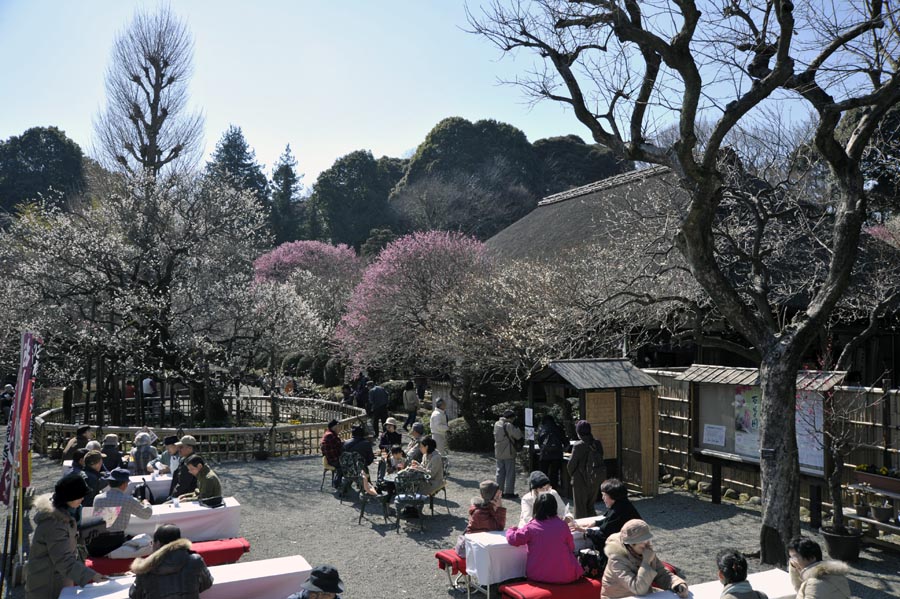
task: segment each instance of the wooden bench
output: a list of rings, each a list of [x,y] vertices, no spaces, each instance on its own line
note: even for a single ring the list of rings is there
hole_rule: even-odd
[[[250,550],[250,543],[244,537],[192,543],[192,550],[196,552],[202,556],[207,566],[214,566],[233,563],[238,561],[242,555]],[[102,557],[98,558],[87,558],[84,563],[90,568],[102,574],[109,575],[121,574],[130,570],[131,564],[134,558],[118,559]]]
[[[601,581],[584,577],[572,583],[564,584],[555,584],[532,581],[526,581],[501,585],[499,589],[501,599],[595,599],[600,596]]]

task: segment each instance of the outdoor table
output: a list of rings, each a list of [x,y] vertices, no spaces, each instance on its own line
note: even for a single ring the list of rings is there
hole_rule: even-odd
[[[589,539],[585,539],[580,533],[573,533],[573,537],[576,553],[583,549],[589,549],[593,548],[593,544]],[[575,520],[578,525],[585,527],[593,527],[598,520],[602,520],[606,517],[603,515],[596,516],[588,517]]]
[[[72,460],[64,460],[62,464],[62,476],[66,476],[68,474],[72,471]]]
[[[467,573],[476,577],[480,585],[488,585],[519,577],[524,577],[527,559],[527,549],[526,545],[515,547],[506,542],[505,531],[493,531],[465,535]],[[581,538],[580,534],[575,536],[574,540],[576,552],[582,549],[592,547],[591,541]],[[575,520],[580,526],[593,526],[597,520],[603,519],[603,515]]]
[[[172,474],[157,474],[155,481],[150,474],[145,474],[138,476],[131,476],[127,492],[129,494],[133,494],[135,487],[145,481],[156,500],[164,499],[168,496],[172,481]]]
[[[791,583],[789,574],[782,570],[775,569],[767,571],[749,574],[747,578],[753,589],[764,593],[771,599],[793,599],[796,595],[796,591]],[[689,586],[690,596],[696,599],[718,599],[721,595],[723,588],[722,583],[717,580]],[[651,594],[654,599],[679,599],[677,595],[670,591],[658,591]],[[636,595],[625,599],[639,599]]]
[[[298,555],[286,557],[216,566],[208,568],[214,580],[213,586],[199,596],[203,599],[246,599],[250,596],[254,599],[284,599],[290,595],[299,591],[301,586],[308,578],[312,568],[304,558]],[[113,577],[106,581],[89,585],[83,588],[77,587],[67,587],[59,594],[59,599],[127,599],[129,589],[134,581],[134,576]]]
[[[141,534],[152,535],[157,527],[162,524],[173,524],[179,527],[183,537],[193,541],[207,541],[237,537],[239,536],[240,517],[240,505],[234,497],[227,497],[224,507],[210,508],[202,506],[197,502],[182,502],[177,509],[170,503],[152,506],[153,512],[150,518],[145,520],[132,515],[125,533],[134,536]],[[85,506],[82,518],[91,517],[92,509]]]

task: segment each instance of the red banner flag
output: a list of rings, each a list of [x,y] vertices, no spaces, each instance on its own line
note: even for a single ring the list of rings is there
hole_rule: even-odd
[[[39,355],[42,348],[42,340],[33,333],[25,332],[22,336],[20,365],[18,373],[14,403],[11,409],[6,441],[3,452],[3,463],[0,475],[0,500],[8,506],[15,486],[24,488],[30,485],[30,456],[32,425],[33,389],[34,380],[38,372]],[[14,483],[17,478],[19,483]]]

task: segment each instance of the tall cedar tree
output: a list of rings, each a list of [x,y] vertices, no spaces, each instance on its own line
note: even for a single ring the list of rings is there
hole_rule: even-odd
[[[256,162],[255,153],[250,147],[243,135],[241,128],[231,124],[217,144],[216,149],[206,167],[207,176],[240,191],[248,191],[254,194],[261,204],[270,212],[268,197],[268,184],[262,166]]]
[[[298,175],[296,171],[297,162],[291,151],[289,143],[275,165],[272,175],[270,195],[271,201],[270,222],[276,246],[288,241],[298,240],[300,224],[298,220],[299,212],[299,195],[302,189],[300,181],[302,175]]]

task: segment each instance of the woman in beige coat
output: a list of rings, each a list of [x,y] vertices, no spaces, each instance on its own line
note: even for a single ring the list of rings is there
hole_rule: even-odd
[[[823,561],[821,549],[818,544],[810,539],[802,538],[796,538],[788,546],[790,576],[795,589],[797,589],[797,599],[848,599],[852,597],[847,576],[849,568],[845,563],[838,561]]]
[[[688,587],[684,580],[668,571],[653,549],[651,543],[652,535],[648,525],[642,520],[635,519],[627,522],[618,533],[608,536],[604,549],[608,561],[602,578],[601,599],[617,599],[638,595],[649,595],[654,584],[662,590],[671,590],[682,598],[688,597]]]
[[[89,488],[80,473],[72,473],[62,478],[56,483],[53,496],[42,496],[35,501],[35,528],[27,561],[25,565],[26,599],[57,599],[63,588],[75,584],[83,586],[93,581],[106,580],[104,576],[87,567],[79,557],[77,550],[77,529],[76,514]]]

